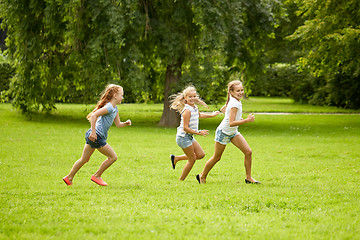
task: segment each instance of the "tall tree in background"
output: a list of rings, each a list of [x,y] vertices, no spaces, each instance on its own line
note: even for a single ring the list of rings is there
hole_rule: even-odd
[[[8,27],[8,55],[16,65],[17,75],[11,86],[15,105],[25,112],[40,108],[47,110],[53,109],[55,103],[68,97],[73,90],[85,92],[84,98],[90,100],[109,82],[119,83],[124,86],[126,94],[130,95],[133,101],[143,98],[156,98],[164,101],[164,110],[160,124],[164,126],[178,125],[176,113],[168,111],[168,96],[181,89],[186,82],[192,82],[198,86],[199,90],[205,98],[217,98],[214,89],[225,89],[224,83],[232,73],[241,72],[249,81],[262,65],[261,61],[265,43],[276,23],[274,16],[282,13],[279,1],[256,0],[252,1],[238,0],[209,1],[201,0],[186,1],[162,0],[129,0],[125,1],[71,0],[2,0],[0,4],[0,17],[4,19],[2,25]],[[159,97],[161,90],[164,95]]]
[[[225,93],[225,84],[230,74],[241,71],[250,78],[261,66],[261,55],[264,48],[263,40],[267,38],[273,27],[275,20],[272,16],[274,9],[279,9],[279,2],[255,1],[169,1],[144,1],[143,4],[146,21],[143,53],[147,56],[152,56],[151,60],[161,62],[165,70],[164,107],[163,114],[160,122],[161,126],[178,126],[177,114],[169,109],[168,95],[180,90],[179,86],[183,86],[181,79],[196,84],[203,96],[209,95],[211,85],[217,90],[222,87],[221,93]],[[224,73],[214,70],[220,66],[225,68]],[[223,79],[213,79],[214,75]],[[187,77],[181,78],[185,73]]]
[[[304,25],[300,26],[292,36],[293,39],[299,40],[303,47],[305,56],[299,60],[300,63],[304,69],[309,68],[312,73],[317,76],[322,76],[327,81],[318,89],[316,89],[316,97],[323,100],[326,104],[344,107],[355,108],[360,108],[360,10],[360,1],[356,0],[339,1],[333,0],[293,0],[299,5],[300,9],[299,14],[303,14],[306,20]]]

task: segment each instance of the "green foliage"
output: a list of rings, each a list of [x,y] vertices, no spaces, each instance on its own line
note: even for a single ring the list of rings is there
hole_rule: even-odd
[[[330,75],[326,82],[321,85],[313,97],[309,102],[310,104],[325,105],[336,106],[345,108],[356,109],[360,109],[360,76],[357,77],[345,76],[342,74],[333,74],[335,75]]]
[[[6,91],[9,90],[10,80],[13,76],[15,72],[15,70],[10,64],[6,63],[0,63],[0,92]]]
[[[302,15],[297,14],[298,9],[298,5],[292,1],[287,0],[283,0],[283,13],[280,18],[278,16],[278,23],[275,27],[274,31],[271,35],[272,37],[268,39],[265,46],[266,64],[285,63],[290,63],[292,64],[296,62],[297,58],[301,57],[301,46],[299,45],[299,41],[294,40],[290,41],[287,37],[292,34],[293,34],[296,29],[304,23],[304,19]]]
[[[309,103],[315,105],[321,105],[336,106],[346,108],[356,109],[360,108],[359,101],[360,103],[360,83],[359,79],[354,79],[346,78],[341,74],[316,77],[307,72],[299,71],[299,67],[297,65],[285,64],[276,64],[267,66],[265,73],[256,79],[250,88],[252,89],[251,96],[267,96],[290,97],[296,101],[302,103]]]
[[[13,66],[9,64],[7,58],[3,55],[1,51],[0,52],[0,101],[1,103],[8,102],[12,99],[11,96],[11,92],[9,91],[10,87],[10,83],[15,73],[15,70]]]
[[[87,0],[83,1],[67,0],[60,1],[50,0],[3,0],[0,4],[0,15],[3,19],[2,26],[8,28],[7,53],[16,68],[16,77],[13,86],[14,104],[24,112],[40,108],[48,111],[54,108],[55,102],[93,102],[108,82],[118,83],[124,86],[126,102],[163,102],[164,82],[169,76],[165,74],[168,68],[177,65],[176,71],[184,77],[169,89],[173,92],[178,91],[189,82],[195,83],[206,100],[218,101],[224,95],[224,84],[232,74],[240,72],[249,83],[262,66],[263,50],[267,39],[282,12],[280,1],[206,1],[202,0],[190,1],[161,0],[156,1],[128,0],[109,1]]]
[[[324,78],[317,78],[311,75],[309,72],[299,71],[299,66],[290,64],[272,64],[274,65],[269,65],[263,75],[259,76],[254,82],[251,87],[252,90],[251,95],[254,96],[264,96],[271,97],[269,96],[284,97],[290,97],[297,102],[304,103],[309,103],[316,105],[326,105],[328,104],[320,103],[316,102],[317,91],[323,86],[323,81],[320,80]]]
[[[298,102],[303,103],[309,103],[309,102],[312,98],[316,98],[317,95],[319,91],[318,83],[323,81],[319,81],[319,80],[324,78],[316,78],[310,74],[308,73],[306,74],[301,74],[305,77],[301,78],[298,78],[298,79],[293,85],[291,89],[291,98]],[[322,103],[317,103],[312,100],[311,104],[323,106],[324,104]],[[316,89],[317,91],[314,90]]]
[[[257,78],[254,82],[251,87],[252,91],[251,95],[256,96],[269,96],[288,97],[292,95],[292,89],[293,85],[298,85],[305,78],[305,74],[298,72],[298,68],[296,65],[286,64],[272,64],[274,65],[269,65],[266,69],[265,73]]]
[[[360,108],[359,94],[360,62],[360,13],[358,10],[360,7],[360,2],[356,0],[343,1],[327,0],[316,0],[308,1],[296,0],[300,8],[299,14],[303,14],[306,20],[303,26],[298,28],[291,38],[299,40],[303,47],[305,56],[298,61],[304,69],[308,69],[316,76],[325,76],[326,83],[317,95],[316,99],[323,99],[319,101],[338,106],[353,108]],[[343,90],[347,94],[342,94]]]

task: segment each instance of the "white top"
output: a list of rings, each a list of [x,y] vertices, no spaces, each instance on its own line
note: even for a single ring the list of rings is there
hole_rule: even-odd
[[[241,101],[240,101],[235,98],[231,96],[230,95],[230,99],[227,105],[224,118],[218,127],[218,129],[222,130],[222,132],[228,135],[232,135],[236,133],[237,133],[238,126],[230,127],[229,120],[230,114],[230,110],[233,108],[237,108],[237,112],[236,114],[235,121],[241,120],[242,116],[242,105]]]
[[[195,104],[194,107],[189,106],[191,105],[186,104],[181,113],[181,121],[179,126],[177,129],[177,136],[179,136],[184,137],[186,133],[184,130],[183,112],[187,109],[189,109],[191,113],[189,124],[189,128],[190,128],[195,131],[198,131],[199,117],[199,112],[197,107]]]

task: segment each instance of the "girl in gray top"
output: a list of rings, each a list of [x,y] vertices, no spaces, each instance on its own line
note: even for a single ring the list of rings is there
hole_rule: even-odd
[[[109,84],[106,88],[95,108],[92,112],[88,114],[87,118],[90,122],[91,128],[86,132],[85,136],[86,144],[85,144],[81,158],[74,164],[69,174],[62,179],[68,185],[72,185],[74,176],[84,164],[88,162],[91,156],[96,149],[108,158],[103,162],[98,170],[91,178],[92,181],[102,186],[107,186],[107,183],[102,180],[101,176],[103,172],[117,160],[117,156],[116,154],[109,144],[106,143],[108,131],[113,122],[118,128],[132,125],[131,121],[121,122],[119,117],[117,105],[120,104],[123,99],[123,89],[120,85]]]

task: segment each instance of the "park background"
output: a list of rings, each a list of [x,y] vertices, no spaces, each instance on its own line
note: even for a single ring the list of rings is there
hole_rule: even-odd
[[[0,239],[62,239],[66,238],[113,239],[189,239],[208,238],[233,239],[359,239],[359,195],[360,97],[359,74],[360,70],[359,1],[302,0],[210,1],[201,0],[187,1],[141,1],[1,0],[0,5],[1,32],[0,79],[0,128],[3,138],[0,151],[1,207]],[[185,183],[177,181],[181,168],[172,171],[169,154],[181,154],[174,140],[179,119],[176,113],[169,110],[168,96],[179,91],[189,84],[194,84],[200,95],[210,105],[209,111],[220,109],[226,98],[226,85],[233,78],[244,82],[246,97],[243,101],[244,116],[255,112],[257,121],[239,128],[254,151],[253,175],[264,184],[258,186],[247,186],[243,181],[242,154],[230,145],[219,165],[212,172],[205,186],[197,184],[194,175],[199,173],[213,150],[213,134],[223,116],[202,120],[199,127],[211,130],[208,138],[197,138],[207,153],[205,159],[197,162]],[[122,121],[131,118],[133,127],[110,130],[109,141],[120,158],[106,173],[107,189],[96,186],[88,179],[103,159],[98,154],[79,172],[72,187],[66,187],[61,179],[79,157],[84,143],[83,136],[89,125],[85,117],[93,108],[101,92],[108,83],[121,84],[125,91],[125,101],[118,107]]]

